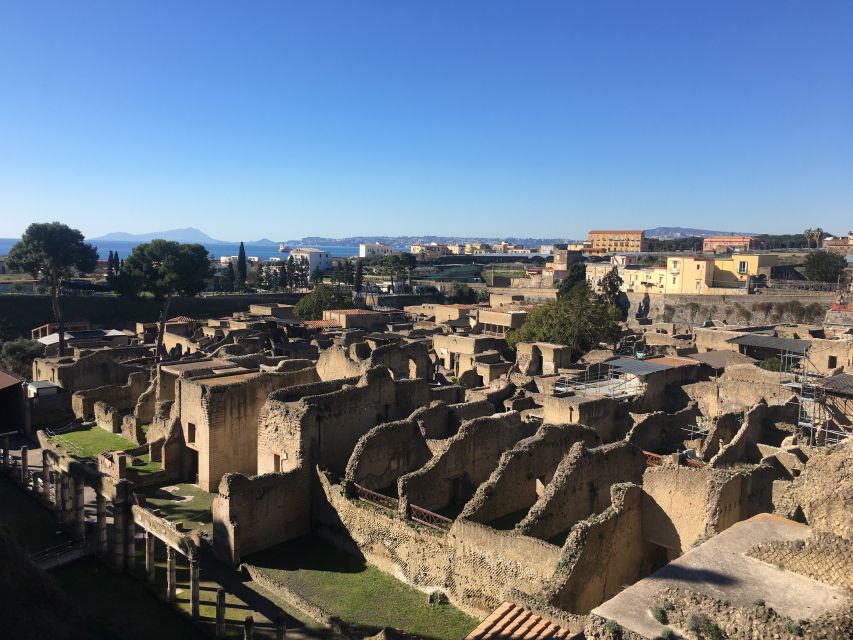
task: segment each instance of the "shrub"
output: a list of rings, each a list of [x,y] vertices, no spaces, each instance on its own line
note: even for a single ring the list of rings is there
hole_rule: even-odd
[[[754,606],[765,607],[766,603],[764,599],[758,599],[753,602]]]
[[[803,636],[804,632],[803,627],[798,623],[790,619],[786,624],[786,630],[791,634],[797,636]]]
[[[724,640],[725,637],[720,627],[704,614],[692,614],[689,620],[688,629],[699,638],[706,640]]]
[[[655,605],[651,607],[650,611],[652,615],[658,622],[662,624],[666,624],[669,622],[666,610],[661,606]]]
[[[662,631],[658,637],[661,640],[675,640],[677,636],[675,634],[671,629],[667,628]]]

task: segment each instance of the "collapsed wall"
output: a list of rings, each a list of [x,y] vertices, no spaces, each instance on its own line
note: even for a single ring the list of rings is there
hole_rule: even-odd
[[[634,416],[636,422],[626,437],[627,441],[643,450],[660,454],[674,453],[684,449],[684,442],[689,436],[688,426],[697,423],[699,413],[695,403],[691,403],[688,407],[675,413],[668,413],[660,411],[640,416]]]
[[[575,443],[581,442],[587,447],[593,447],[599,444],[599,438],[594,430],[578,425],[542,425],[534,435],[519,441],[514,447],[502,455],[497,467],[486,481],[480,485],[475,494],[463,510],[460,517],[499,528],[509,528],[526,515],[529,509],[542,494],[553,476],[560,462]],[[502,526],[495,522],[500,519],[504,521]]]
[[[374,427],[359,439],[354,448],[345,470],[345,479],[378,492],[392,487],[396,493],[396,482],[401,475],[414,471],[424,465],[432,456],[431,452],[416,421],[409,419],[387,423]]]
[[[464,423],[457,434],[449,439],[443,451],[418,470],[400,477],[398,481],[398,494],[403,504],[412,504],[431,511],[439,511],[447,507],[460,508],[472,496],[479,485],[487,479],[496,466],[501,455],[521,439],[533,435],[535,424],[524,422],[516,411],[480,418]]]
[[[729,466],[738,463],[747,463],[754,464],[760,462],[763,456],[758,444],[780,445],[783,439],[793,433],[793,426],[788,430],[780,429],[778,425],[783,422],[790,424],[796,422],[796,407],[793,403],[769,407],[765,401],[760,401],[746,413],[743,423],[733,438],[727,443],[722,445],[717,454],[710,459],[709,464],[713,467]]]
[[[318,505],[316,511],[319,526],[317,533],[352,553],[361,554],[373,565],[422,591],[445,593],[454,605],[474,616],[484,617],[507,599],[514,588],[532,597],[553,573],[559,558],[559,549],[541,541],[495,530],[477,523],[457,519],[446,533],[415,525],[410,521],[399,518],[395,512],[365,506],[364,502],[347,498],[341,486],[332,484],[325,475],[320,474],[321,494],[326,502],[325,509]]]
[[[93,389],[83,390],[74,392],[72,396],[72,408],[77,419],[83,421],[92,420],[95,416],[95,405],[99,400],[107,405],[123,411],[133,408],[141,394],[145,391],[149,384],[147,372],[135,372],[128,375],[124,384],[99,386]]]
[[[589,449],[581,443],[576,443],[561,461],[554,474],[553,478],[526,516],[516,527],[520,532],[543,540],[557,540],[579,522],[608,508],[611,503],[610,488],[615,484],[629,482],[640,484],[646,465],[645,456],[641,450],[625,441]]]

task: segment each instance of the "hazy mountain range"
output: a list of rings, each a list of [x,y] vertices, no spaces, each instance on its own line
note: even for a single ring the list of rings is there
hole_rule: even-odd
[[[283,241],[290,245],[354,246],[366,242],[383,242],[397,246],[408,246],[412,244],[435,242],[447,243],[482,242],[496,243],[503,240],[528,246],[577,241],[566,238],[492,237],[446,236],[433,235],[421,236],[370,236],[366,235],[342,238],[311,236]],[[113,232],[102,236],[86,239],[92,242],[146,242],[157,238],[182,242],[194,242],[204,244],[233,244],[241,240],[217,240],[197,228],[190,227],[186,228],[138,234],[123,232]],[[676,227],[658,227],[645,231],[648,238],[665,239],[743,233],[714,230]],[[266,238],[253,241],[243,241],[248,245],[274,245],[280,243]]]

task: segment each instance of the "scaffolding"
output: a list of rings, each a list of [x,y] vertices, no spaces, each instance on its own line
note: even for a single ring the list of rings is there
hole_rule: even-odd
[[[643,392],[644,386],[640,380],[632,376],[627,376],[606,365],[598,364],[574,375],[562,376],[556,380],[552,386],[552,396],[565,396],[578,394],[590,396],[617,398],[625,398],[637,396]]]
[[[781,385],[794,392],[798,408],[797,428],[800,436],[804,438],[810,446],[830,445],[837,444],[849,436],[848,432],[835,425],[828,410],[824,385],[825,377],[810,361],[805,349],[801,351],[786,350],[781,353]]]

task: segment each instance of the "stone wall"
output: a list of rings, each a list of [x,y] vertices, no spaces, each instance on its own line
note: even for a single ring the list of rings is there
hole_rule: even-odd
[[[429,406],[419,408],[409,417],[417,423],[425,438],[432,439],[442,439],[455,435],[462,422],[494,414],[494,408],[490,402],[484,400],[448,405],[441,401],[432,401]]]
[[[102,387],[106,385],[122,385],[126,383],[131,373],[143,370],[143,367],[126,365],[116,361],[110,349],[105,349],[92,352],[75,360],[71,357],[59,358],[36,358],[33,363],[33,380],[51,381],[57,384],[70,393],[77,391]]]
[[[796,421],[796,408],[795,404],[770,407],[762,400],[746,413],[743,423],[734,437],[727,443],[721,446],[718,453],[711,458],[709,464],[714,467],[721,467],[739,463],[759,463],[763,456],[758,443],[780,445],[781,441],[788,433],[779,429],[776,424],[784,421],[791,423]]]
[[[576,443],[560,462],[551,481],[526,516],[516,527],[520,532],[543,540],[554,539],[567,531],[577,523],[608,508],[611,503],[610,488],[615,484],[627,482],[639,483],[646,466],[645,457],[640,449],[624,441],[591,449],[586,448],[582,443]]]
[[[109,405],[121,410],[126,410],[134,407],[139,397],[149,385],[147,373],[136,372],[130,374],[124,385],[107,385],[88,390],[77,391],[72,394],[72,408],[78,420],[85,421],[94,419],[94,406],[96,401],[102,401]]]
[[[628,404],[617,399],[605,397],[596,398],[585,396],[556,397],[548,395],[543,397],[543,422],[551,424],[581,424],[591,427],[597,431],[604,442],[612,442],[623,438],[626,434],[631,425]]]
[[[647,546],[637,532],[642,530],[642,492],[639,486],[628,484],[618,484],[611,487],[610,496],[611,505],[600,515],[591,517],[577,524],[572,530],[562,549],[559,569],[551,580],[542,588],[541,597],[551,604],[573,613],[586,613],[618,592],[626,585],[631,584],[648,574],[650,568],[647,563]]]
[[[223,477],[212,506],[213,520],[213,545],[218,556],[229,563],[238,564],[241,557],[308,533],[311,528],[311,476],[308,468],[284,473],[272,473],[251,477],[229,473]]]
[[[430,387],[424,380],[394,380],[386,368],[370,369],[355,385],[335,385],[334,390],[316,395],[307,395],[296,401],[292,399],[295,393],[270,395],[258,420],[258,473],[275,471],[275,456],[279,456],[282,470],[296,469],[304,465],[314,466],[319,463],[342,475],[358,440],[373,427],[383,423],[407,418],[415,409],[430,402]],[[326,387],[330,383],[322,383],[291,391],[310,393],[319,387]],[[282,395],[291,401],[282,401]]]
[[[793,541],[777,540],[760,543],[747,552],[748,556],[827,584],[853,590],[853,542],[826,532],[817,532],[805,539]]]
[[[689,438],[688,425],[696,424],[699,413],[695,403],[691,403],[688,407],[675,413],[657,412],[635,417],[636,421],[626,438],[627,441],[643,450],[661,454],[668,454],[684,449],[684,441]]]
[[[467,504],[460,517],[485,524],[506,516],[523,511],[517,516],[516,521],[521,520],[530,508],[542,494],[553,476],[559,463],[575,443],[582,442],[587,447],[593,447],[600,443],[595,430],[577,425],[542,425],[535,435],[521,440],[511,449],[502,455],[497,467],[486,481],[480,485],[471,501]]]
[[[763,399],[770,405],[786,404],[794,394],[790,389],[781,385],[782,378],[781,374],[765,370],[750,364],[728,366],[724,373],[714,381],[707,381],[686,385],[682,389],[689,398],[696,401],[704,415],[715,417],[725,413],[746,411]]]
[[[328,510],[316,509],[321,519],[319,533],[351,552],[359,552],[373,565],[418,589],[427,592],[440,591],[445,593],[453,604],[469,614],[482,618],[492,612],[515,589],[532,596],[553,573],[559,557],[559,549],[540,541],[494,530],[475,523],[457,519],[446,534],[415,524],[365,502],[346,498],[340,486],[332,484],[321,475],[322,492],[329,505]]]
[[[398,480],[398,493],[402,501],[433,511],[441,510],[450,505],[460,507],[472,496],[479,485],[487,479],[496,466],[501,455],[521,439],[531,435],[535,430],[535,426],[529,423],[522,422],[520,414],[515,411],[481,418],[464,423],[457,434],[448,440],[446,448],[418,470],[403,476]]]
[[[374,491],[379,491],[391,487],[396,490],[397,479],[402,475],[413,471],[423,466],[432,456],[420,429],[414,420],[409,419],[380,425],[370,430],[357,441],[346,467],[345,478]]]

